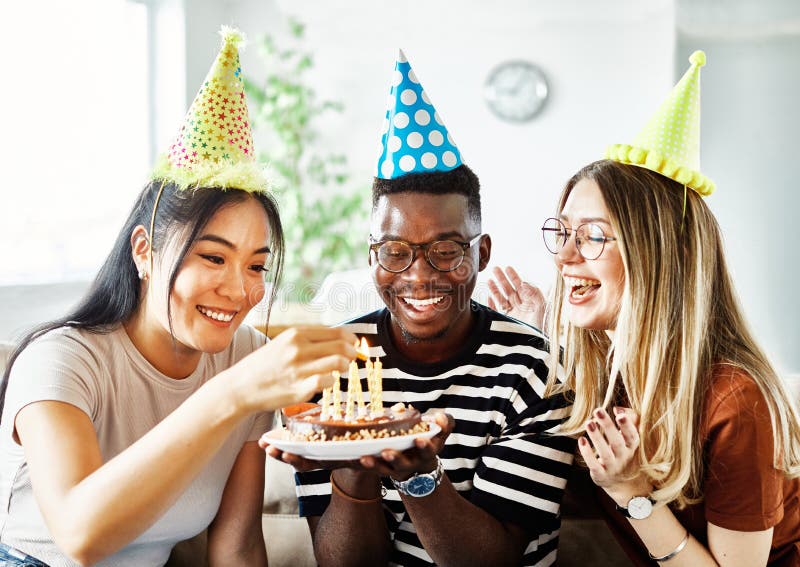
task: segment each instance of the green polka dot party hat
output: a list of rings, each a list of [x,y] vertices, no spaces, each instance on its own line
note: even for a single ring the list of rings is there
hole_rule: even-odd
[[[183,189],[194,187],[215,187],[223,189],[239,189],[251,192],[267,192],[269,185],[264,170],[256,161],[239,57],[238,46],[243,40],[243,34],[236,29],[223,26],[219,32],[222,37],[221,49],[189,109],[177,136],[166,154],[160,156],[153,174],[153,179],[173,183]]]
[[[630,144],[618,144],[609,146],[606,152],[606,158],[622,163],[644,167],[661,174],[695,191],[702,196],[709,196],[714,190],[716,184],[700,172],[699,156],[700,142],[700,68],[706,64],[706,57],[704,51],[696,51],[689,57],[690,67],[643,129]]]
[[[412,173],[439,171],[450,171],[460,166],[462,162],[460,153],[442,120],[409,63],[403,51],[399,50],[392,79],[381,139],[381,151],[377,165],[376,177],[383,179],[393,179]]]

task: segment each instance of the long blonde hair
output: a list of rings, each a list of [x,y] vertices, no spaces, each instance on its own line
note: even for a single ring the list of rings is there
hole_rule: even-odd
[[[573,188],[581,179],[594,179],[603,195],[624,266],[625,282],[612,343],[604,331],[581,329],[561,320],[565,287],[560,276],[555,283],[548,320],[552,362],[556,361],[563,340],[563,383],[556,377],[557,364],[551,364],[548,392],[564,391],[574,398],[572,413],[561,429],[568,434],[579,435],[594,408],[612,404],[623,390],[629,404],[640,416],[640,459],[643,470],[657,488],[652,497],[662,502],[675,502],[680,507],[701,500],[704,469],[700,425],[713,365],[721,363],[740,368],[752,377],[766,400],[772,423],[775,467],[790,477],[800,476],[800,414],[784,384],[753,337],[743,317],[726,264],[719,227],[708,206],[694,191],[647,169],[606,160],[589,164],[569,180],[560,196],[559,213]]]

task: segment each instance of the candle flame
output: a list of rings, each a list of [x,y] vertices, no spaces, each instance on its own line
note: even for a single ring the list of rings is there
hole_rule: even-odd
[[[369,356],[369,346],[365,339],[362,336],[360,344],[356,340],[355,346],[357,353],[357,358],[363,361],[368,360]]]

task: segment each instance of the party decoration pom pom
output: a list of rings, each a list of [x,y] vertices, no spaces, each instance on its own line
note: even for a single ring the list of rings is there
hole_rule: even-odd
[[[662,164],[663,160],[659,154],[655,152],[649,152],[645,161],[645,166],[653,171],[660,171]]]
[[[220,29],[219,34],[221,35],[223,44],[230,43],[234,46],[241,47],[245,47],[242,45],[246,39],[245,34],[238,29],[233,27],[223,25]]]
[[[684,167],[679,167],[677,173],[674,177],[674,180],[681,184],[685,185],[690,183],[692,181],[693,175],[691,171]]]
[[[670,178],[674,178],[677,173],[679,167],[677,163],[670,159],[666,159],[661,169],[661,173]]]
[[[629,151],[628,156],[629,161],[634,164],[640,164],[644,163],[646,157],[646,153],[643,149],[634,147]]]
[[[706,64],[706,57],[705,53],[701,50],[696,50],[698,51],[693,52],[689,58],[689,62],[694,65],[701,67]]]

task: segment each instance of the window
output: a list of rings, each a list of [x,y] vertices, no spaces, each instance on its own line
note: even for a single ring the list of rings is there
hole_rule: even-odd
[[[150,169],[150,137],[151,111],[148,107],[148,5],[124,0],[83,0],[75,2],[39,1],[17,2],[5,9],[3,72],[0,102],[3,113],[3,177],[0,201],[0,235],[6,251],[0,272],[0,285],[39,283],[91,279],[105,257]]]

